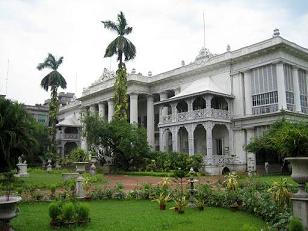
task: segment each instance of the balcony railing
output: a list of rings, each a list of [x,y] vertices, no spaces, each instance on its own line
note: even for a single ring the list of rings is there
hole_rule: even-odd
[[[72,133],[64,133],[60,134],[57,134],[56,139],[59,140],[76,140],[80,139],[80,134]]]
[[[204,157],[204,161],[205,165],[212,165],[221,166],[231,164],[236,164],[238,160],[237,161],[237,157],[226,155],[213,155],[211,156],[206,156]]]
[[[209,108],[204,108],[206,109],[193,110],[195,111],[188,112],[184,112],[178,113],[175,115],[170,114],[162,117],[161,123],[163,124],[175,122],[192,121],[196,120],[200,120],[208,118],[213,118],[217,119],[230,120],[231,116],[229,111],[225,110]]]
[[[261,114],[274,112],[278,111],[278,104],[270,104],[272,105],[259,106],[253,107],[252,110],[252,114],[256,115]]]

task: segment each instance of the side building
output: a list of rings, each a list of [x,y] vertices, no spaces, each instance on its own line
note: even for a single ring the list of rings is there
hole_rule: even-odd
[[[150,71],[146,77],[134,70],[128,75],[129,121],[144,126],[147,130],[147,139],[152,148],[157,150],[185,152],[191,154],[200,153],[204,155],[204,171],[210,174],[221,174],[227,171],[256,171],[258,167],[264,166],[264,162],[279,163],[280,159],[278,155],[268,155],[264,153],[248,153],[244,147],[255,137],[260,136],[274,122],[282,118],[286,118],[294,121],[308,120],[308,50],[281,37],[276,29],[272,38],[232,51],[228,45],[226,53],[215,55],[203,47],[194,61],[186,66],[182,61],[181,67],[154,76]],[[115,80],[115,74],[105,69],[99,79],[83,91],[82,95],[78,100],[78,105],[70,110],[77,113],[77,107],[80,112],[97,113],[108,121],[112,120],[113,110],[113,87]],[[69,114],[70,109],[66,106],[61,109],[60,116],[64,116]]]

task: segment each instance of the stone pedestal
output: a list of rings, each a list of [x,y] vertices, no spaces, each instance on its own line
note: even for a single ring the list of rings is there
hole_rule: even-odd
[[[48,172],[52,171],[52,167],[51,162],[52,162],[49,158],[47,168],[47,172]]]
[[[96,167],[94,163],[92,163],[90,167],[89,172],[91,175],[96,175]]]
[[[25,177],[29,175],[27,172],[27,164],[25,163],[19,163],[17,164],[18,170],[17,178],[18,177]]]
[[[84,180],[84,179],[81,174],[76,180],[76,189],[75,187],[76,195],[75,193],[76,197],[76,198],[81,199],[85,198],[85,194],[83,186]]]
[[[293,215],[296,217],[300,218],[304,227],[304,228],[308,230],[308,198],[298,198],[292,197],[294,198],[291,198],[293,206]]]
[[[76,166],[76,172],[81,173],[83,173],[87,170],[85,169],[87,164],[89,163],[87,162],[74,162],[74,163]]]
[[[71,179],[77,179],[79,175],[79,173],[75,173],[77,172],[73,173],[62,173],[63,180],[65,181]]]

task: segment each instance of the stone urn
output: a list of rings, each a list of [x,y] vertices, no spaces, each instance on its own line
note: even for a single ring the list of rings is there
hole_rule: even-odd
[[[295,198],[308,198],[308,193],[305,192],[305,185],[308,181],[308,157],[290,157],[285,159],[286,160],[290,161],[292,168],[292,173],[291,178],[296,182],[299,184],[299,191],[292,196]]]
[[[74,163],[76,166],[76,172],[81,173],[85,172],[87,170],[85,168],[88,163],[89,162],[74,162]]]
[[[286,160],[290,161],[292,166],[292,174],[291,176],[293,180],[299,184],[299,189],[297,193],[293,194],[292,199],[293,215],[300,218],[304,228],[308,230],[308,194],[305,190],[305,185],[308,181],[308,157],[289,157],[291,158],[286,158]]]
[[[9,224],[10,220],[17,216],[19,211],[17,207],[17,203],[21,201],[22,199],[21,197],[15,196],[9,196],[9,200],[7,200],[7,196],[0,196],[0,230],[11,230]]]

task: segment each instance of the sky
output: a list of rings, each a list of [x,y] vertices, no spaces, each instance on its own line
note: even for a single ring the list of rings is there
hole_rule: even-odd
[[[57,57],[64,56],[63,63],[58,70],[65,78],[67,82],[67,89],[58,91],[76,92],[77,97],[81,96],[82,90],[99,78],[105,68],[116,70],[117,66],[116,57],[110,58],[104,58],[104,52],[109,43],[116,38],[116,34],[104,28],[101,20],[110,20],[115,21],[118,13],[123,10],[129,25],[134,29],[128,37],[135,45],[137,50],[137,57],[126,64],[129,73],[133,68],[145,75],[151,70],[154,75],[179,67],[183,59],[186,64],[193,62],[203,45],[203,11],[205,16],[205,46],[213,53],[219,54],[226,51],[227,43],[234,50],[270,38],[275,28],[279,28],[281,36],[304,47],[308,47],[308,0],[257,0],[156,0],[152,1],[140,0],[9,0],[0,0],[0,94],[6,94],[8,98],[27,104],[43,103],[45,99],[50,98],[50,93],[43,90],[40,86],[41,79],[48,74],[49,70],[37,71],[37,64],[43,62],[49,52]]]

